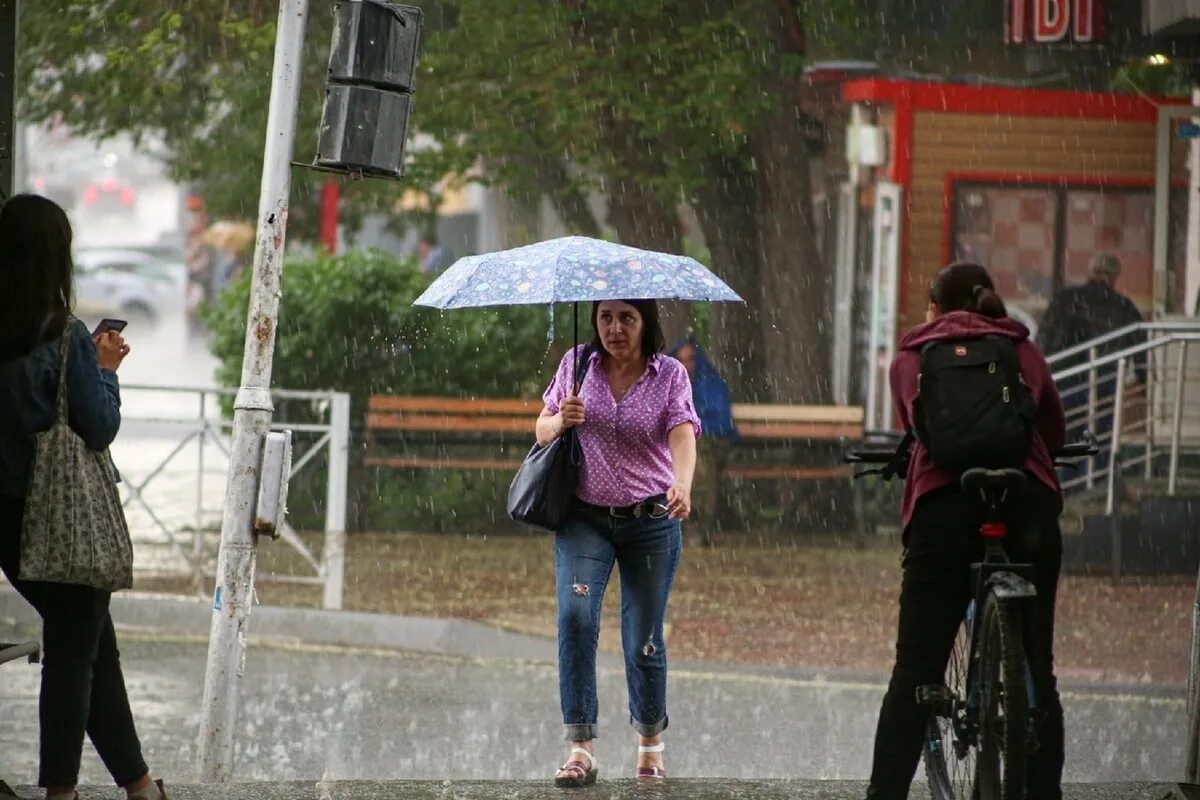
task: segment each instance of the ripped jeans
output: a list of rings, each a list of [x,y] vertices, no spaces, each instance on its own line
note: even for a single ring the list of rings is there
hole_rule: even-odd
[[[556,568],[560,697],[567,741],[590,740],[597,736],[598,701],[597,696],[596,657],[603,597],[615,562],[619,565],[622,604],[621,625],[631,723],[641,736],[655,736],[667,727],[666,700],[667,661],[663,630],[667,602],[681,554],[680,521],[666,518],[618,518],[594,507],[578,504],[556,535]]]

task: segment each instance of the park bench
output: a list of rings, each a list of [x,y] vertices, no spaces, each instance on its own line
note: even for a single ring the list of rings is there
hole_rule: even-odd
[[[367,448],[364,462],[367,466],[412,469],[517,470],[533,439],[534,420],[543,406],[540,400],[377,395],[369,397],[365,422]],[[731,455],[722,475],[744,479],[775,479],[806,480],[846,476],[847,469],[825,455],[831,448],[819,448],[817,458],[801,457],[815,442],[833,445],[862,437],[863,415],[861,407],[817,406],[774,404],[733,404],[732,412],[742,442],[730,449]]]

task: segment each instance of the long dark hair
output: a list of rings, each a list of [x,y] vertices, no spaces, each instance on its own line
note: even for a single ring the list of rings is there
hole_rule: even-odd
[[[72,237],[71,226],[63,209],[53,201],[38,195],[19,193],[0,205],[0,344],[0,361],[27,355],[40,341],[61,335],[72,306],[73,265],[71,257]]]
[[[643,332],[641,344],[641,349],[643,356],[647,357],[661,352],[665,346],[665,339],[661,326],[657,302],[652,299],[627,299],[618,301],[633,306],[639,313],[643,321]],[[603,353],[603,346],[598,327],[598,315],[600,302],[596,300],[593,304],[591,319],[594,334],[592,345],[597,350]]]
[[[936,274],[931,285],[930,299],[942,313],[964,310],[992,318],[1007,318],[1007,310],[1002,300],[996,293],[992,278],[983,266],[970,262],[956,262],[945,267]]]

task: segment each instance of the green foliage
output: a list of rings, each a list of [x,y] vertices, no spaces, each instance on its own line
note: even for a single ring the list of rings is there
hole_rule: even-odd
[[[526,306],[441,312],[411,305],[430,280],[412,260],[401,261],[375,251],[356,251],[337,256],[319,255],[289,260],[285,268],[272,384],[291,389],[347,391],[351,394],[353,419],[360,419],[368,396],[378,394],[510,397],[540,393],[547,370],[552,369],[546,338],[549,321],[546,308]],[[225,385],[236,385],[240,374],[250,279],[248,270],[205,313],[205,321],[214,333],[213,352],[222,361],[217,376]]]
[[[1185,67],[1177,62],[1162,64],[1152,64],[1140,62],[1122,67],[1117,72],[1112,81],[1112,90],[1120,92],[1131,92],[1156,96],[1188,97],[1192,87]]]
[[[441,312],[411,305],[430,280],[412,260],[400,261],[379,252],[357,251],[334,257],[323,255],[290,259],[285,266],[272,384],[280,388],[350,392],[353,439],[360,441],[367,397],[378,394],[488,397],[539,396],[567,344],[547,345],[548,314],[545,307],[515,307]],[[378,530],[460,528],[488,524],[504,516],[502,484],[512,476],[444,471],[364,470],[355,465],[349,490],[367,524]],[[236,386],[240,376],[250,283],[248,270],[203,312],[214,337],[212,350],[220,360],[219,382]],[[323,475],[308,470],[293,483],[290,504],[293,516],[303,525],[319,525],[324,490]],[[559,308],[555,326],[560,342],[571,337],[569,308]],[[308,409],[289,407],[276,414],[290,421],[307,421]],[[581,338],[591,334],[586,311],[581,308]],[[494,445],[481,445],[480,456],[496,457]],[[351,450],[361,458],[362,447]]]
[[[36,122],[60,118],[78,133],[106,137],[125,132],[153,147],[163,158],[172,178],[201,187],[213,217],[248,218],[256,214],[269,98],[278,3],[265,0],[68,0],[58,3],[27,3],[22,6],[19,57],[24,86],[20,104],[21,117]],[[311,3],[304,45],[294,161],[309,162],[315,151],[332,28],[329,4]],[[295,240],[316,239],[315,213],[318,187],[325,175],[294,169],[289,237]],[[377,181],[343,181],[345,207],[351,224],[369,210],[388,208],[399,192],[394,184]]]

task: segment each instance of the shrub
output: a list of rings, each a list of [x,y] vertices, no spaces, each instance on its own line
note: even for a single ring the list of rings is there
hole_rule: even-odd
[[[536,396],[542,391],[566,345],[548,346],[549,315],[545,307],[512,307],[441,312],[411,305],[430,280],[412,260],[399,260],[375,251],[356,251],[337,256],[319,255],[288,259],[284,271],[272,386],[290,389],[346,391],[351,395],[352,450],[351,486],[351,528],[367,512],[374,529],[417,528],[423,516],[431,518],[427,529],[460,529],[491,525],[496,516],[504,517],[503,494],[496,487],[509,477],[387,470],[374,474],[362,466],[361,431],[367,398],[373,394],[491,397]],[[214,336],[212,349],[220,361],[218,380],[235,387],[240,378],[250,280],[248,269],[203,314]],[[289,502],[296,525],[319,526],[324,494],[324,477],[311,473],[293,483]],[[557,331],[570,333],[569,308],[557,309]],[[288,421],[303,421],[314,412],[291,407],[285,410]]]

